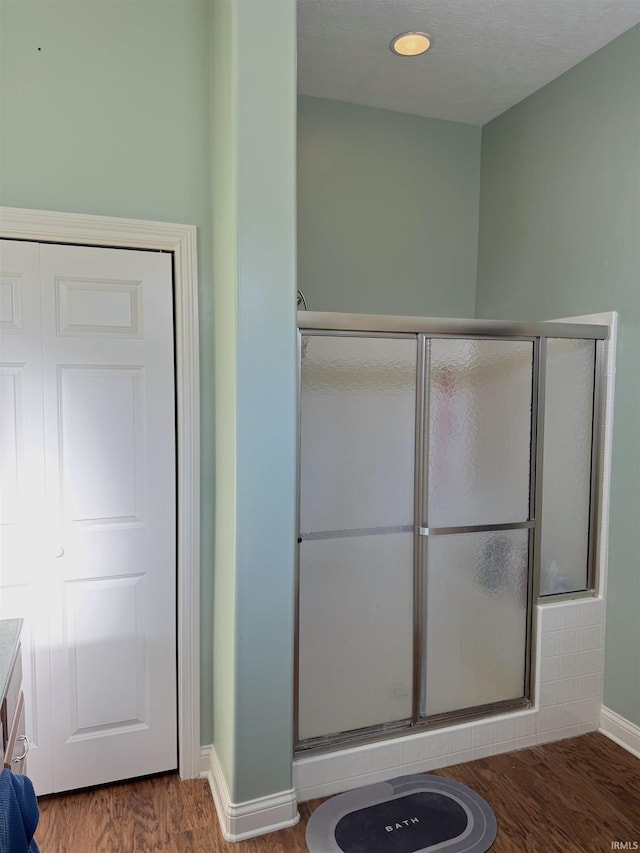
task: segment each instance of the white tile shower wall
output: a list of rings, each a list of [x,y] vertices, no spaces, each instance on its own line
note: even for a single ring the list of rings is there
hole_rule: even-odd
[[[499,715],[483,720],[415,734],[320,755],[300,758],[294,762],[294,782],[299,802],[333,794],[404,774],[422,772],[581,734],[598,729],[603,689],[603,600],[599,598],[536,606],[538,664],[534,708],[523,711]]]

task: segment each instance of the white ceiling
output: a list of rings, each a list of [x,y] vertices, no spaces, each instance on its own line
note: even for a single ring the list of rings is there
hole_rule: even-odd
[[[482,125],[555,78],[640,21],[640,0],[298,0],[298,89],[299,93],[437,118]],[[409,30],[427,31],[432,37],[432,48],[421,57],[401,58],[392,54],[388,45],[393,36]]]

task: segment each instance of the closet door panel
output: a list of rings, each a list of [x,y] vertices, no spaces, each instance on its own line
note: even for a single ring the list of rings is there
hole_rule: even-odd
[[[28,769],[39,795],[173,769],[177,765],[175,554],[176,531],[173,306],[171,259],[166,253],[0,241],[0,618],[23,617],[24,671],[27,734],[32,742]]]
[[[50,718],[49,639],[48,609],[50,596],[49,573],[53,557],[45,504],[45,478],[42,370],[42,347],[39,244],[30,242],[2,240],[0,244],[0,618],[23,618],[24,622],[22,633],[26,728],[30,742],[29,773],[38,784],[38,793],[52,789],[52,764]]]
[[[52,721],[55,790],[71,789],[175,768],[177,763],[175,561],[176,523],[173,346],[173,299],[171,257],[164,253],[50,245],[40,248],[44,326],[43,345],[48,358],[43,366],[48,502],[57,553],[51,569],[51,629]]]

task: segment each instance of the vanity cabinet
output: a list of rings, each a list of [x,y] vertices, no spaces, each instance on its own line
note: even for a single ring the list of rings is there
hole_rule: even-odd
[[[0,734],[4,768],[5,767],[16,773],[26,773],[26,760],[29,749],[29,742],[25,732],[25,720],[24,695],[22,689],[22,669],[20,635],[23,620],[0,620],[0,686],[2,690],[0,708]]]

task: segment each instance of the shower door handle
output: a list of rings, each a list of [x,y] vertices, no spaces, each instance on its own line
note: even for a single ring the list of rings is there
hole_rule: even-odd
[[[499,531],[506,530],[531,529],[535,526],[535,520],[532,519],[520,522],[511,522],[499,524],[470,525],[466,525],[443,527],[429,527],[417,526],[418,535],[424,536],[445,535],[459,533],[478,533]]]

